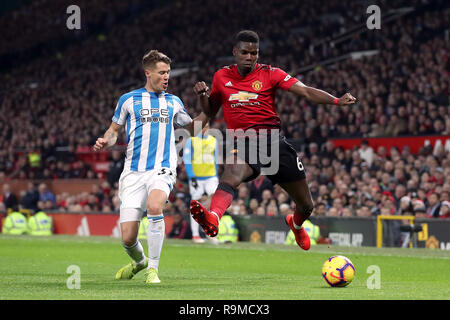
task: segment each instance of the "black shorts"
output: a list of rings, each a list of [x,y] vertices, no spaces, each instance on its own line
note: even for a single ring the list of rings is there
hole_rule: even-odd
[[[294,147],[288,142],[284,136],[278,134],[274,137],[269,136],[265,139],[247,137],[234,140],[234,148],[231,152],[236,153],[240,159],[244,160],[253,170],[253,174],[243,181],[248,182],[262,174],[271,180],[272,184],[302,180],[306,178],[305,168],[301,162]],[[241,149],[245,144],[245,150]],[[261,146],[267,146],[264,148]]]

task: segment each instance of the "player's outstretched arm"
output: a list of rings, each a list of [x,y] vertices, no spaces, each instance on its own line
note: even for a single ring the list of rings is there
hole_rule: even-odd
[[[123,126],[120,125],[116,123],[112,122],[110,126],[106,132],[105,131],[104,137],[99,137],[96,142],[92,149],[95,151],[99,151],[104,149],[105,148],[113,146],[116,143],[118,135],[122,129]]]
[[[188,130],[191,136],[195,136],[200,133],[202,129],[206,126],[210,119],[203,111],[199,116],[195,117],[189,124],[183,127],[184,129]]]
[[[338,98],[322,90],[307,86],[302,83],[299,81],[290,87],[289,91],[290,91],[300,96],[304,97],[309,101],[320,104],[325,104],[348,105],[356,103],[356,98],[349,93],[344,94],[342,97]]]
[[[202,81],[196,83],[193,89],[194,91],[199,97],[202,109],[206,116],[210,118],[214,118],[221,106],[221,105],[215,102],[210,99],[210,91],[209,87],[205,84],[206,83]]]

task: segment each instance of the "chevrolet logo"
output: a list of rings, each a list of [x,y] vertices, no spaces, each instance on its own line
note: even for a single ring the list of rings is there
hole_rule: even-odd
[[[258,94],[246,92],[247,91],[239,91],[238,93],[232,94],[230,95],[229,100],[229,101],[233,101],[237,100],[240,102],[247,102],[251,100],[252,99],[257,99],[258,95]]]

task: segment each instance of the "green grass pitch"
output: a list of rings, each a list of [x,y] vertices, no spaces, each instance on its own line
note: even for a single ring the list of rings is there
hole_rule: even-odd
[[[53,236],[49,237],[11,236],[0,235],[0,300],[11,299],[65,299],[76,300],[95,299],[212,300],[339,300],[441,299],[448,300],[450,296],[450,252],[430,249],[353,248],[318,245],[305,252],[295,246],[243,243],[222,245],[204,244],[194,244],[190,241],[166,239],[161,258],[159,275],[162,283],[152,286],[145,285],[143,271],[130,281],[117,281],[113,279],[117,270],[130,261],[123,249],[119,239],[104,237]],[[346,288],[330,288],[321,277],[322,264],[329,257],[337,254],[344,255],[351,259],[356,268],[355,280]],[[369,289],[366,282],[371,275],[366,270],[373,264],[380,268],[381,289]],[[80,289],[68,289],[67,280],[72,274],[66,272],[71,264],[80,267]],[[141,242],[147,251],[146,240]]]

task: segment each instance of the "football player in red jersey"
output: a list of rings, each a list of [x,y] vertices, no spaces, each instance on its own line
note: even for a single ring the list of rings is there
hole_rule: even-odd
[[[307,86],[282,70],[271,66],[257,63],[259,52],[259,38],[256,32],[248,30],[243,30],[236,35],[233,51],[236,64],[224,67],[214,74],[211,92],[205,82],[197,82],[194,87],[194,92],[199,96],[204,113],[213,118],[222,106],[225,121],[229,129],[280,130],[280,120],[275,107],[275,91],[279,88],[303,97],[312,102],[320,104],[349,105],[355,103],[356,99],[349,93],[337,98],[322,90]],[[273,184],[278,183],[290,196],[297,205],[294,214],[286,216],[286,222],[295,235],[297,244],[306,251],[311,247],[309,237],[302,224],[312,213],[314,206],[311,194],[306,180],[305,170],[295,150],[286,140],[284,136],[279,136],[276,143],[279,148],[278,170],[276,174],[267,175]],[[237,153],[228,155],[224,165],[224,171],[220,179],[218,187],[212,199],[209,211],[197,201],[191,201],[190,210],[193,217],[202,227],[207,234],[213,237],[217,235],[219,222],[225,211],[230,206],[237,188],[241,183],[253,180],[261,173],[262,162],[252,163],[249,159],[247,152],[239,155],[239,149]],[[245,163],[238,164],[236,156],[244,159]],[[229,161],[231,156],[234,161]]]

